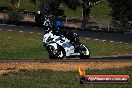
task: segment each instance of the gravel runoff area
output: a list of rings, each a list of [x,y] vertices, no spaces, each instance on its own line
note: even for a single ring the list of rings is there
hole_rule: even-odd
[[[11,71],[12,72],[19,72],[21,70],[36,70],[43,69],[47,69],[55,71],[65,71],[63,72],[70,71],[78,71],[79,66],[80,66],[86,70],[87,69],[102,69],[100,70],[105,69],[120,68],[132,66],[132,62],[51,62],[47,63],[35,62],[3,62],[5,63],[1,62],[0,63],[0,75],[6,75],[4,74],[9,75]]]

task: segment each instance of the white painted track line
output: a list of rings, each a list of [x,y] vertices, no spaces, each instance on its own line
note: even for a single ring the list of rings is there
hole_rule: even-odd
[[[43,33],[38,33],[40,35]]]
[[[7,25],[10,26],[17,26],[15,25]]]
[[[84,38],[88,40],[91,38]]]
[[[9,32],[13,30],[7,30]]]
[[[21,33],[24,31],[19,31]]]
[[[110,41],[112,43],[115,41]]]
[[[37,27],[32,27],[35,28],[39,28]]]
[[[29,32],[32,34],[34,32]]]
[[[100,39],[93,39],[97,41],[98,40]]]
[[[8,25],[6,24],[0,24],[1,26]]]

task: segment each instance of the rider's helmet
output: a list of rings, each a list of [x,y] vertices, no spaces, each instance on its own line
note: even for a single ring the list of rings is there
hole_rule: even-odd
[[[55,27],[61,27],[62,25],[62,21],[58,20],[55,20]]]
[[[40,14],[42,12],[38,11],[37,10],[37,14]]]
[[[55,16],[55,18],[53,22],[54,28],[53,32],[54,31],[56,33],[60,34],[60,30],[61,30],[63,25],[62,21],[59,16]]]

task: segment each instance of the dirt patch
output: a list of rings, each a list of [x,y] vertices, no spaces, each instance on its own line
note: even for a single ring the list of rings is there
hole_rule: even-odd
[[[13,72],[17,72],[23,69],[30,70],[46,69],[57,71],[77,71],[79,67],[80,66],[85,69],[105,69],[120,68],[125,67],[132,66],[132,62],[52,62],[48,63],[32,62],[9,62],[7,63],[0,63],[0,75],[9,74],[7,73]]]
[[[81,27],[81,24],[77,23],[65,23],[64,26],[72,27],[79,28]]]

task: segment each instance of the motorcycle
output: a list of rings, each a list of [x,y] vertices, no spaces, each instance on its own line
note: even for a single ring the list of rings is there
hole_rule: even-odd
[[[50,24],[47,26],[46,27],[43,39],[43,44],[46,48],[48,51],[50,60],[51,59],[63,59],[69,57],[79,57],[81,59],[89,59],[90,57],[90,53],[87,47],[83,44],[79,42],[75,42],[78,41],[78,37],[76,35],[78,34],[74,33],[73,32],[73,36],[75,36],[74,39],[71,39],[75,41],[70,42],[72,41],[63,35],[64,34],[56,35],[53,31],[51,25],[51,24],[48,19],[47,21],[45,21],[43,25],[45,25]]]

